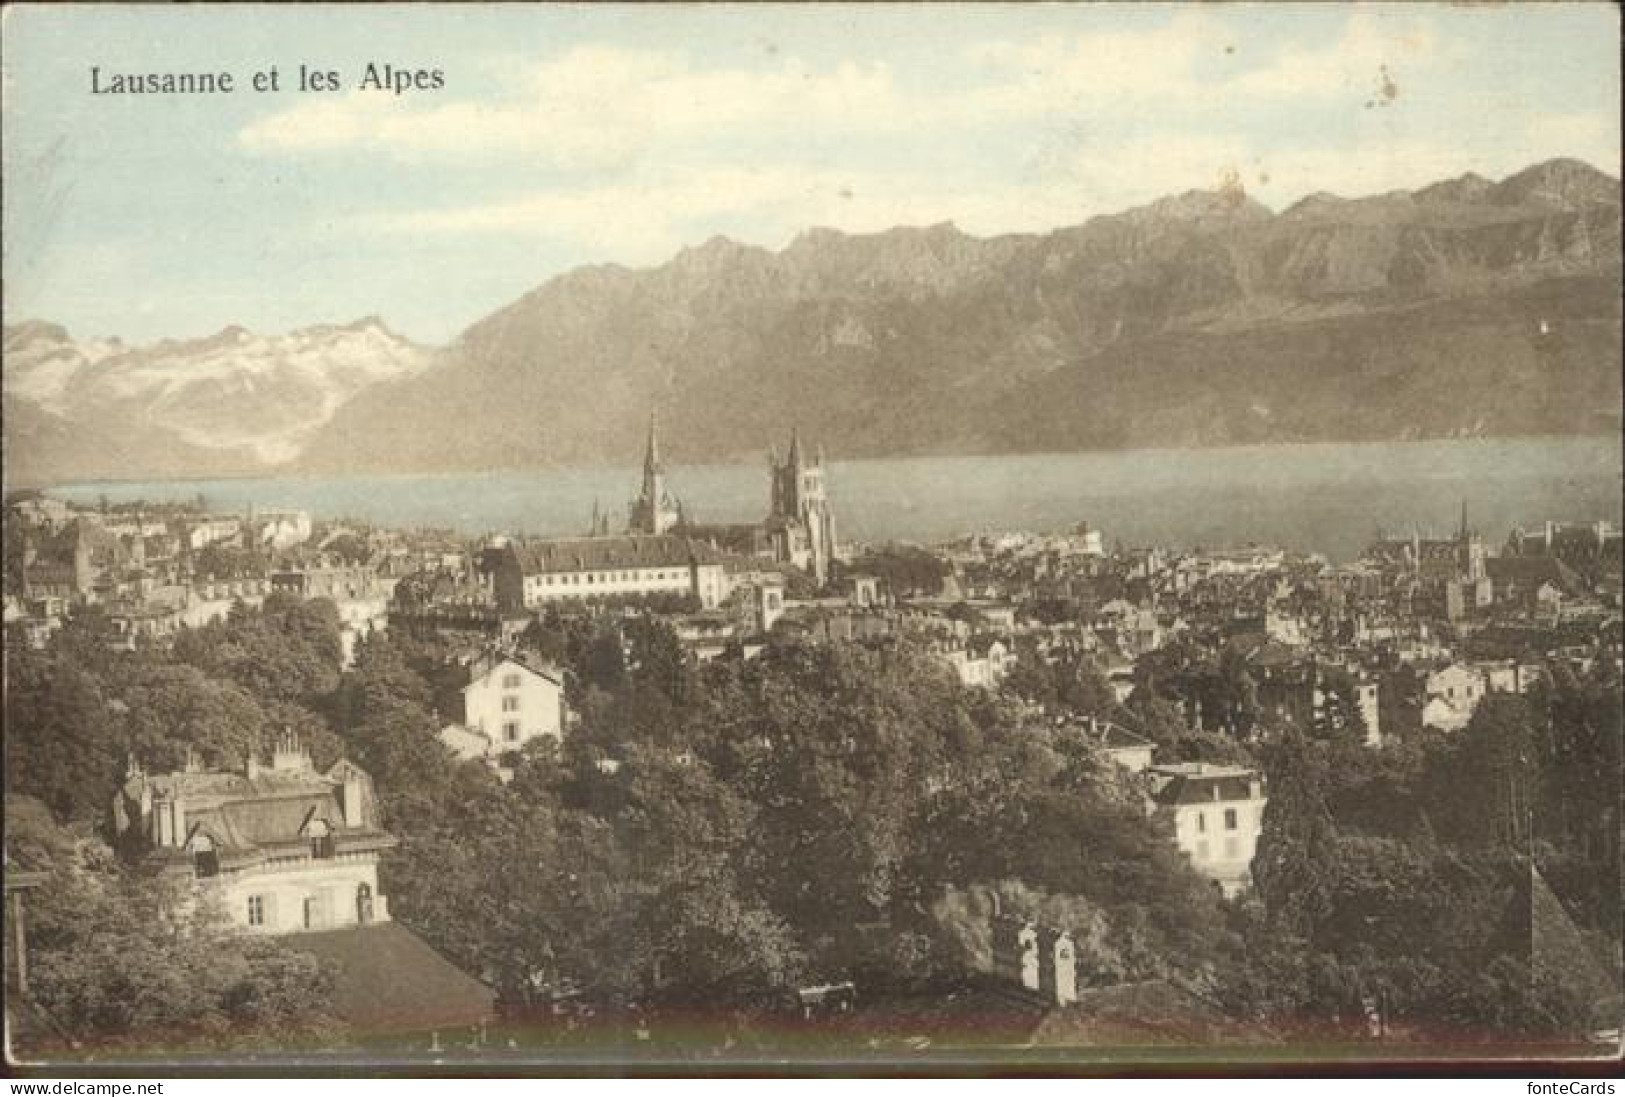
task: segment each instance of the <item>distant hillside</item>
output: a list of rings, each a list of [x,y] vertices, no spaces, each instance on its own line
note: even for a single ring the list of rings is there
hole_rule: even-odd
[[[475,468],[630,459],[650,405],[657,402],[674,452],[689,461],[755,452],[796,423],[839,455],[993,452],[1481,435],[1601,433],[1620,430],[1620,184],[1578,161],[1552,161],[1495,184],[1473,176],[1366,199],[1314,195],[1277,216],[1239,193],[1190,193],[1044,235],[975,239],[946,224],[859,236],[811,229],[778,254],[716,238],[653,270],[589,267],[555,279],[468,329],[431,371],[362,393],[315,439],[302,462],[310,470]]]
[[[947,224],[857,236],[813,228],[777,253],[716,238],[650,270],[595,266],[560,275],[467,329],[451,346],[430,354],[369,325],[285,336],[307,350],[255,351],[248,360],[280,363],[269,372],[245,367],[234,328],[210,340],[130,352],[111,344],[60,350],[66,334],[41,324],[6,331],[6,416],[7,478],[24,466],[42,478],[290,468],[308,472],[465,470],[632,460],[650,407],[658,404],[673,459],[692,461],[755,453],[796,424],[838,456],[1026,451],[1490,435],[1618,433],[1621,427],[1620,182],[1576,160],[1541,163],[1497,183],[1470,174],[1411,191],[1358,198],[1313,194],[1277,215],[1239,192],[1194,192],[1045,234],[976,239]]]

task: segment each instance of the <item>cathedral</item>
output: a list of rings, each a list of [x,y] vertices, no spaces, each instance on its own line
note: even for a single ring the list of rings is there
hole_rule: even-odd
[[[828,581],[836,546],[835,523],[826,490],[824,454],[821,449],[809,459],[803,452],[798,433],[793,430],[787,455],[781,460],[776,448],[769,453],[770,509],[764,522],[740,525],[696,524],[686,517],[682,503],[668,489],[659,447],[657,417],[651,413],[640,492],[629,506],[628,533],[648,536],[673,535],[711,546],[715,550],[792,565],[810,574],[820,587]],[[591,532],[594,537],[609,536],[608,518],[595,512]]]
[[[834,519],[826,496],[824,456],[821,448],[810,461],[803,459],[798,433],[793,430],[788,455],[781,464],[775,448],[769,455],[771,483],[771,510],[765,526],[777,561],[792,564],[812,574],[821,587],[827,582],[835,545]]]
[[[664,470],[659,454],[657,417],[651,411],[640,495],[630,504],[628,532],[658,536],[669,532],[684,522],[681,505],[666,490]]]

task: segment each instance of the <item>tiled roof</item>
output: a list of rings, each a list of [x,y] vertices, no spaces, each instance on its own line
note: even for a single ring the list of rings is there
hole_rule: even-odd
[[[514,546],[513,551],[523,573],[529,575],[550,573],[716,563],[719,555],[707,545],[687,538],[670,535],[654,536],[631,536],[534,541]]]
[[[131,806],[140,802],[143,784],[154,793],[180,799],[184,807],[187,835],[200,831],[214,840],[224,865],[234,868],[254,863],[282,848],[302,848],[309,840],[309,823],[317,818],[329,824],[337,851],[387,848],[396,842],[366,817],[361,827],[347,827],[338,793],[348,772],[362,776],[364,806],[370,801],[369,782],[359,770],[340,761],[326,776],[312,770],[286,771],[262,770],[252,779],[242,774],[223,772],[181,772],[129,779],[121,789],[126,803]],[[175,859],[175,849],[153,851],[157,860]]]
[[[1571,568],[1554,556],[1537,555],[1492,558],[1486,561],[1487,570],[1492,582],[1498,585],[1513,585],[1531,592],[1546,582],[1567,593],[1578,593],[1585,588],[1584,580]]]
[[[301,934],[285,939],[289,947],[313,954],[334,972],[333,1011],[361,1038],[396,1033],[438,1031],[475,1027],[493,1016],[495,991],[456,967],[404,926],[392,921],[365,926]]]
[[[1255,771],[1238,767],[1197,763],[1182,763],[1151,767],[1152,776],[1168,779],[1152,794],[1157,802],[1166,805],[1195,804],[1251,799],[1251,783],[1259,778]]]

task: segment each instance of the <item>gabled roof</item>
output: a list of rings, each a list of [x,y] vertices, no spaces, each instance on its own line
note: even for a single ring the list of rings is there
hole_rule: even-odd
[[[456,967],[404,926],[391,921],[364,926],[299,934],[285,939],[288,947],[313,954],[333,971],[332,1008],[360,1038],[397,1033],[440,1031],[477,1026],[494,1015],[495,991]]]
[[[1154,749],[1156,745],[1152,740],[1132,732],[1113,721],[1103,721],[1098,725],[1097,740],[1102,749],[1109,751],[1146,749]]]
[[[1586,586],[1584,579],[1556,556],[1536,555],[1491,558],[1486,561],[1486,568],[1493,583],[1499,586],[1510,585],[1532,592],[1545,583],[1550,583],[1566,594],[1577,594],[1583,592]]]
[[[144,791],[178,800],[184,807],[186,840],[204,834],[214,843],[224,867],[242,867],[261,862],[281,849],[301,849],[310,839],[310,823],[319,819],[328,825],[338,851],[388,848],[396,841],[377,827],[371,802],[370,779],[354,764],[341,760],[324,775],[312,769],[259,771],[254,777],[228,772],[180,772],[153,776],[135,775],[123,784],[119,808],[130,818],[133,806],[141,803]],[[363,826],[347,827],[339,794],[347,778],[358,779],[362,790]],[[151,851],[155,862],[172,861],[185,855],[174,846]]]
[[[522,654],[501,652],[496,654],[487,653],[475,660],[469,667],[471,681],[461,689],[466,692],[492,675],[501,668],[509,664],[532,675],[543,679],[558,687],[563,685],[562,673],[555,668],[535,664]]]
[[[1176,763],[1151,767],[1150,773],[1162,782],[1152,795],[1155,801],[1166,806],[1244,801],[1252,798],[1251,783],[1260,779],[1256,771],[1240,767],[1202,763]]]

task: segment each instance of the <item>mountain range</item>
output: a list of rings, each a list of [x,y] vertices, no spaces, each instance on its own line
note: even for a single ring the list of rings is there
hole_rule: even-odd
[[[33,323],[5,331],[7,480],[166,475],[289,470],[312,473],[467,470],[635,460],[649,410],[658,407],[672,458],[693,462],[756,453],[797,425],[836,456],[1027,452],[1471,436],[1617,434],[1621,428],[1620,181],[1576,160],[1551,160],[1494,183],[1474,175],[1361,199],[1316,193],[1275,214],[1239,189],[1195,191],[1044,234],[972,237],[947,224],[858,235],[812,228],[778,252],[715,238],[651,269],[587,266],[551,279],[433,351],[410,345],[374,321],[266,339],[231,329],[207,340],[135,350],[74,344],[61,329]]]
[[[4,420],[7,481],[23,483],[81,479],[251,474],[282,466],[295,459],[344,404],[366,388],[421,371],[432,363],[433,352],[402,339],[373,317],[345,326],[319,326],[268,338],[232,326],[208,338],[131,348],[116,339],[77,342],[60,326],[34,321],[4,328]]]

